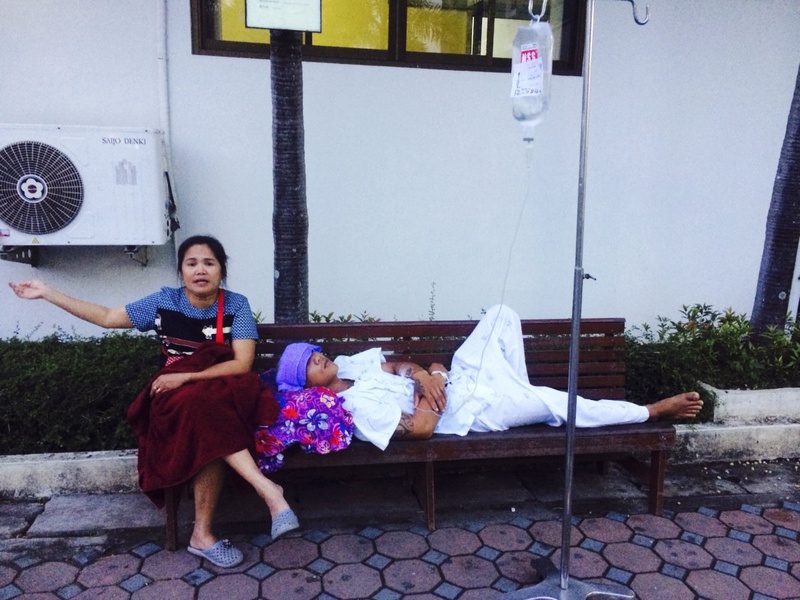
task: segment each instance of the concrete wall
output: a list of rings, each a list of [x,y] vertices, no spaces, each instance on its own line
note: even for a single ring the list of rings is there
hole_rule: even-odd
[[[552,107],[534,145],[529,192],[521,130],[510,115],[508,74],[306,63],[304,67],[306,144],[310,225],[310,306],[322,312],[367,312],[384,319],[428,318],[434,286],[436,318],[466,318],[503,299],[527,317],[569,317],[572,293],[582,80],[575,77],[554,77]],[[751,311],[763,241],[764,225],[800,56],[800,11],[796,0],[649,0],[652,18],[645,28],[634,25],[628,2],[597,1],[587,192],[585,267],[598,280],[586,282],[583,307],[586,316],[624,316],[632,324],[678,314],[681,304],[699,302]],[[269,61],[191,55],[189,2],[166,2],[167,90],[159,88],[159,0],[3,0],[0,4],[0,122],[158,127],[169,117],[173,174],[182,226],[178,238],[209,231],[221,237],[231,257],[229,286],[248,295],[254,309],[272,317],[272,201]],[[3,281],[39,276],[70,293],[115,306],[176,281],[171,246],[152,249],[148,267],[141,267],[116,248],[45,248],[40,268],[2,262],[0,272]],[[100,332],[43,305],[17,301],[6,288],[0,294],[0,335],[47,333],[55,326],[87,333]]]

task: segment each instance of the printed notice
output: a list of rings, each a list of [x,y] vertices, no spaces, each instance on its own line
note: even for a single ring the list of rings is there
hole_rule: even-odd
[[[511,97],[535,96],[543,94],[544,70],[544,65],[536,44],[530,44],[521,46],[520,61],[512,67],[512,86]]]
[[[246,0],[245,9],[245,26],[249,28],[272,29],[280,29],[298,31],[321,32],[321,0]]]

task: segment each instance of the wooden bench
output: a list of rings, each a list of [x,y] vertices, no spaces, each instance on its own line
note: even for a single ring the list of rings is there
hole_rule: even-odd
[[[419,483],[427,527],[435,530],[435,467],[503,460],[565,456],[566,428],[533,425],[492,433],[470,433],[466,436],[436,435],[425,441],[393,440],[385,451],[355,439],[348,449],[326,455],[288,452],[282,472],[318,469],[330,470],[341,467],[378,468],[394,465],[405,466]],[[350,355],[372,347],[381,347],[388,360],[409,360],[425,366],[433,362],[449,365],[453,353],[474,328],[478,321],[422,321],[418,322],[372,322],[316,323],[288,325],[260,324],[254,369],[259,372],[273,368],[288,342],[306,341],[321,345],[327,356]],[[670,423],[647,423],[576,430],[575,457],[604,463],[610,460],[620,461],[647,485],[649,510],[656,515],[662,511],[664,479],[668,450],[675,445],[675,429]],[[581,325],[578,383],[578,393],[587,398],[625,399],[624,319],[583,319]],[[529,377],[533,384],[567,390],[569,364],[570,320],[522,320],[522,326]],[[177,511],[181,488],[167,490],[167,548],[177,548]]]

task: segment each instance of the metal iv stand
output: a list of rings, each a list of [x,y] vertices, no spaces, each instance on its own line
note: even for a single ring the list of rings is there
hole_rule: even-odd
[[[587,0],[585,47],[583,59],[583,93],[577,217],[576,254],[574,275],[568,386],[568,409],[564,501],[564,508],[562,520],[561,570],[556,569],[550,560],[545,558],[533,561],[534,567],[544,578],[539,584],[500,596],[504,600],[568,600],[595,597],[634,599],[634,594],[628,588],[618,585],[569,581],[570,540],[572,515],[572,484],[574,465],[576,408],[577,404],[577,372],[582,304],[583,280],[591,276],[584,274],[583,263],[583,250],[587,149],[593,40],[594,0]],[[645,17],[640,20],[636,8],[636,0],[625,0],[632,4],[634,21],[639,25],[645,25],[649,19],[649,7],[646,7]],[[532,0],[528,5],[532,16]]]

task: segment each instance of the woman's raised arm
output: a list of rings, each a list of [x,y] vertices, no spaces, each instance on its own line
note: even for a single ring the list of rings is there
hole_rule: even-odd
[[[79,318],[86,321],[105,328],[132,328],[133,324],[127,314],[124,307],[111,308],[81,300],[71,297],[47,285],[38,279],[24,282],[8,284],[19,298],[31,300],[36,299],[43,299]]]

